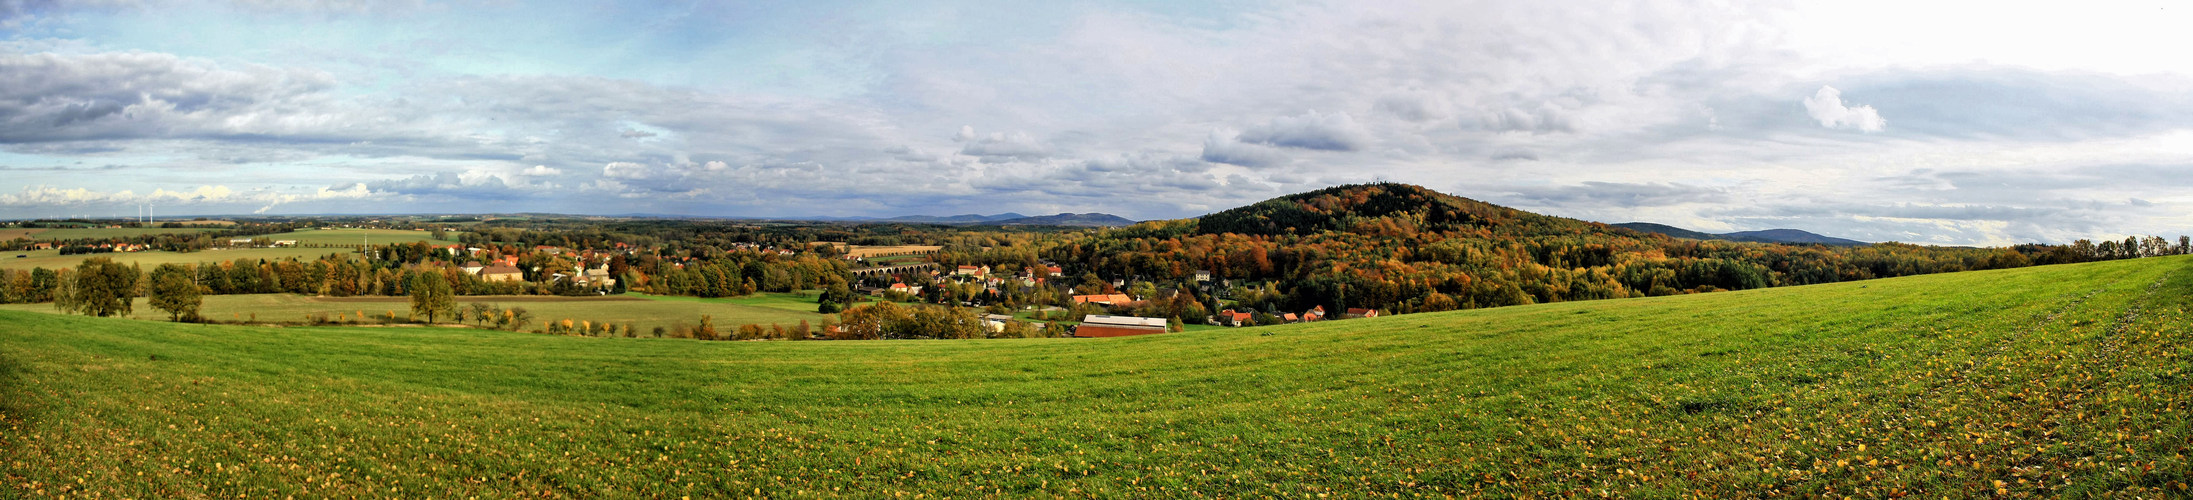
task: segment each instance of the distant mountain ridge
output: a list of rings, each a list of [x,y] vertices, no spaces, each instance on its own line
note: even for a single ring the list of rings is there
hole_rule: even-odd
[[[970,224],[1027,218],[1028,216],[1016,213],[1008,212],[994,215],[965,214],[961,215],[949,216],[911,215],[879,219],[874,219],[879,221],[894,222],[936,223],[953,224]]]
[[[1827,236],[1796,229],[1776,229],[1734,232],[1718,234],[1689,230],[1662,224],[1638,222],[1609,225],[1643,232],[1661,234],[1678,238],[1705,240],[1722,240],[1746,242],[1796,244],[1821,244],[1835,246],[1863,246],[1871,243],[1861,241]]]
[[[1011,219],[989,221],[984,224],[1009,225],[1083,226],[1094,227],[1121,227],[1133,225],[1136,221],[1109,214],[1092,212],[1083,214],[1066,213],[1044,216],[1023,217]]]

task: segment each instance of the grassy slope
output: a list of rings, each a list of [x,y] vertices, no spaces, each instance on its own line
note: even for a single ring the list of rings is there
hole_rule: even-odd
[[[572,338],[440,329],[287,329],[176,325],[0,311],[0,458],[6,487],[45,495],[90,484],[102,496],[432,495],[693,496],[931,493],[1179,496],[1602,493],[1636,496],[1889,495],[1899,491],[1934,496],[2077,495],[2151,487],[2183,495],[2193,389],[2187,386],[2193,258],[2178,257],[1659,298],[1599,301],[1106,340],[739,342]]]
[[[480,301],[504,307],[523,307],[535,316],[534,324],[526,329],[538,328],[550,320],[571,319],[623,325],[629,323],[645,332],[656,326],[669,327],[680,323],[696,325],[701,314],[708,314],[719,327],[749,324],[793,326],[804,319],[814,326],[828,316],[815,313],[811,296],[804,304],[789,294],[766,294],[730,299],[694,299],[678,297],[648,297],[636,294],[632,297],[469,296],[456,297],[460,307]],[[359,313],[380,317],[393,310],[398,317],[409,317],[409,297],[358,297],[326,299],[290,294],[205,295],[201,315],[219,321],[303,322],[310,313],[322,312],[354,318]],[[133,306],[133,319],[166,321],[167,314],[148,305],[147,299],[139,298]],[[56,311],[51,303],[0,305],[0,310],[52,313]]]

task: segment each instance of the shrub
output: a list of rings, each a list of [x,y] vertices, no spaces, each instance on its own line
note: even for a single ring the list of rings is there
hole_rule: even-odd
[[[700,321],[700,325],[694,328],[692,334],[693,338],[704,340],[716,340],[719,336],[712,322],[712,317],[709,315],[701,315]]]

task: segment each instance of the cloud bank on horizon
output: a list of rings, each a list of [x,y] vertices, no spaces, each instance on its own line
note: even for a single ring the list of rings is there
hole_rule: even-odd
[[[1786,227],[1873,241],[1992,244],[2193,232],[2193,63],[2173,51],[2193,44],[2193,10],[2162,1],[2033,6],[1891,2],[1633,2],[1616,5],[1516,1],[1171,3],[799,2],[677,6],[598,2],[300,2],[257,0],[0,1],[0,218],[132,214],[141,203],[171,214],[523,212],[769,216],[1104,212],[1142,219],[1194,216],[1292,192],[1373,180],[1406,182],[1532,211],[1608,222],[1651,221],[1715,232]]]

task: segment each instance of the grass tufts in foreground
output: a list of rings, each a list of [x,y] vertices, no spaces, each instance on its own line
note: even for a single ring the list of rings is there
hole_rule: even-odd
[[[997,496],[1443,496],[1592,495],[1655,496],[1989,496],[2186,496],[2193,389],[2189,361],[2193,258],[2171,257],[1673,297],[1600,301],[1103,340],[750,342],[569,338],[455,329],[292,329],[183,325],[0,311],[0,487],[29,496],[158,497],[400,496]]]

